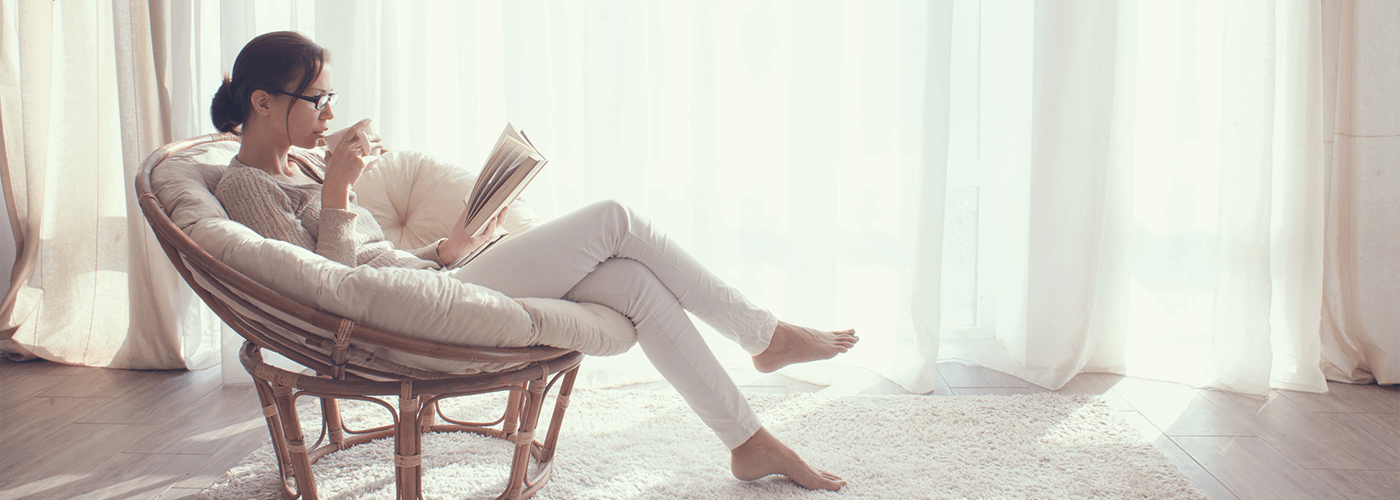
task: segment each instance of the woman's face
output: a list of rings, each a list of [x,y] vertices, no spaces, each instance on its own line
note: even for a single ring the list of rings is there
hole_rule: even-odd
[[[302,148],[309,149],[316,147],[326,134],[328,129],[328,121],[334,118],[333,106],[328,105],[318,111],[315,107],[315,103],[289,96],[282,96],[290,107],[286,116],[287,137],[292,145]],[[330,64],[325,64],[317,77],[301,95],[314,98],[332,92]],[[293,92],[296,88],[285,88],[285,92]]]

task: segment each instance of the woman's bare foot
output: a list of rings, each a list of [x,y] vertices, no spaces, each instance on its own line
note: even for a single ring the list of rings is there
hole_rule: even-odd
[[[830,332],[794,325],[780,321],[768,346],[762,353],[753,357],[754,366],[761,372],[767,373],[775,371],[790,364],[831,358],[852,348],[858,339],[853,330]]]
[[[801,486],[808,489],[838,490],[847,483],[839,477],[813,468],[807,464],[792,450],[782,443],[764,428],[760,428],[749,440],[731,451],[731,466],[733,475],[740,480],[750,481],[774,474],[787,476]]]

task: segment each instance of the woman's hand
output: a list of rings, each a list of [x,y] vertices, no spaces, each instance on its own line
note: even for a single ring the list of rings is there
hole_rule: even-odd
[[[478,232],[473,235],[466,234],[464,227],[467,221],[468,208],[464,208],[456,223],[450,236],[438,245],[437,251],[439,260],[444,266],[450,265],[458,259],[470,253],[488,242],[494,237],[500,222],[509,210],[509,206],[506,206]]]
[[[327,167],[322,196],[322,208],[344,209],[348,207],[350,190],[359,179],[373,158],[366,158],[384,153],[381,137],[371,132],[369,119],[365,119],[329,137],[339,137],[332,150],[328,151],[326,161]]]

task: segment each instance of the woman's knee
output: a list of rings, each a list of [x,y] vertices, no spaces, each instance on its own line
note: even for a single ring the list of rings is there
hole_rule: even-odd
[[[605,199],[593,203],[589,205],[597,210],[609,213],[630,213],[630,209],[626,204],[619,200],[615,199]]]
[[[671,294],[649,268],[643,264],[634,260],[623,258],[610,258],[601,263],[564,296],[568,300],[594,302],[603,304],[630,315],[636,310],[640,302],[659,296],[667,296]]]
[[[580,210],[593,214],[610,226],[625,228],[629,227],[632,222],[635,218],[635,212],[622,202],[614,199],[609,199],[592,203]]]

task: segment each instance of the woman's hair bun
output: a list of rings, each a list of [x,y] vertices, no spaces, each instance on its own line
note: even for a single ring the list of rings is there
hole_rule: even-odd
[[[234,94],[234,87],[230,78],[225,77],[222,83],[212,99],[210,113],[213,124],[221,132],[232,132],[237,133],[237,128],[245,119],[243,110]]]
[[[221,132],[240,134],[251,109],[250,97],[259,89],[271,92],[284,90],[296,94],[302,94],[320,73],[329,55],[328,51],[300,33],[289,31],[280,31],[261,34],[248,42],[236,57],[229,75],[224,78],[211,103],[210,114],[214,126]],[[288,116],[292,110],[287,107]]]

